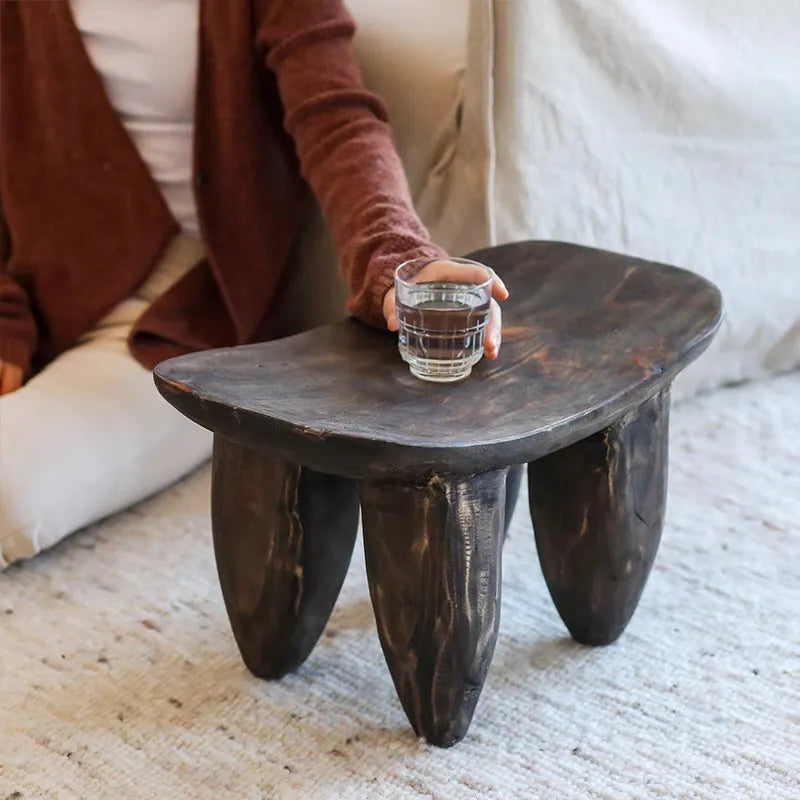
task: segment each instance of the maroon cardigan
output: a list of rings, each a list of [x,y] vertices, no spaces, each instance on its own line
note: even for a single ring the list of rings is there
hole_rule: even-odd
[[[420,255],[440,256],[414,212],[381,100],[364,89],[352,52],[353,21],[339,0],[201,0],[195,113],[194,184],[200,227],[208,256],[142,315],[130,336],[131,351],[146,367],[177,353],[271,338],[274,306],[281,301],[281,278],[306,205],[306,178],[320,202],[351,289],[346,310],[372,325],[383,326],[381,304],[397,262]],[[24,366],[46,363],[68,347],[147,277],[178,227],[146,167],[109,102],[65,0],[1,0],[0,5],[0,230],[0,358]]]

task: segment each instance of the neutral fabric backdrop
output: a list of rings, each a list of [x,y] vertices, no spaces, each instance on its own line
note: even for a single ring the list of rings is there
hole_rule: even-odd
[[[495,127],[494,211],[498,241],[529,237],[575,241],[688,267],[714,280],[723,291],[727,317],[707,357],[676,380],[676,396],[800,364],[800,145],[800,82],[796,79],[800,56],[799,0],[672,0],[612,0],[600,4],[589,0],[496,0],[492,3],[494,28],[493,115]]]
[[[467,739],[449,751],[436,750],[414,739],[399,705],[376,638],[359,541],[344,590],[320,644],[299,672],[277,683],[260,682],[243,668],[230,633],[215,574],[208,517],[209,471],[204,469],[160,496],[103,522],[32,561],[0,573],[0,797],[21,800],[173,800],[307,798],[414,800],[697,798],[703,800],[796,800],[800,795],[800,610],[797,442],[800,438],[800,373],[695,399],[674,410],[669,504],[662,546],[637,614],[619,642],[605,649],[586,649],[568,640],[541,579],[523,493],[506,547],[500,635],[492,668]]]

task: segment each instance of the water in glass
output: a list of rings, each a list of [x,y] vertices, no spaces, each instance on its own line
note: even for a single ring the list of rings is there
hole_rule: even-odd
[[[484,339],[490,305],[488,295],[473,285],[447,282],[427,282],[414,285],[395,307],[399,326],[399,348],[401,356],[409,365],[412,373],[423,379],[442,382],[458,380],[470,374],[472,367],[483,355]]]

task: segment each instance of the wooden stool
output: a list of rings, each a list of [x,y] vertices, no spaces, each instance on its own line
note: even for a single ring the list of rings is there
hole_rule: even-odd
[[[257,677],[278,678],[304,663],[324,629],[349,566],[361,507],[369,585],[381,643],[400,701],[415,731],[435,745],[450,746],[465,736],[493,656],[499,621],[502,541],[516,498],[523,467],[527,462],[531,513],[542,570],[557,610],[575,640],[601,646],[618,638],[635,610],[658,547],[664,514],[670,385],[675,375],[707,347],[722,318],[720,293],[712,284],[689,271],[609,252],[562,243],[522,242],[479,251],[471,256],[493,267],[509,286],[500,359],[480,361],[469,378],[454,384],[426,383],[413,377],[397,352],[396,336],[350,319],[272,342],[192,354],[161,363],[155,374],[158,391],[183,414],[214,432],[212,526],[219,577],[232,628],[246,665]]]

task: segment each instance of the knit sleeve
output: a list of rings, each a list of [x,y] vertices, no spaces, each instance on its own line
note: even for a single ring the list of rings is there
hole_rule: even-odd
[[[402,165],[397,154],[383,101],[365,88],[351,47],[355,24],[340,0],[259,0],[257,43],[269,69],[275,73],[285,113],[284,126],[295,142],[303,175],[310,184],[321,205],[339,257],[340,266],[351,288],[346,310],[368,323],[385,328],[381,305],[386,292],[392,285],[394,268],[404,260],[423,256],[437,258],[447,254],[432,242],[414,210]]]
[[[0,361],[6,361],[22,367],[23,371],[28,371],[37,340],[37,329],[26,292],[12,277],[8,272],[11,250],[10,236],[3,215],[2,198],[0,195]]]

